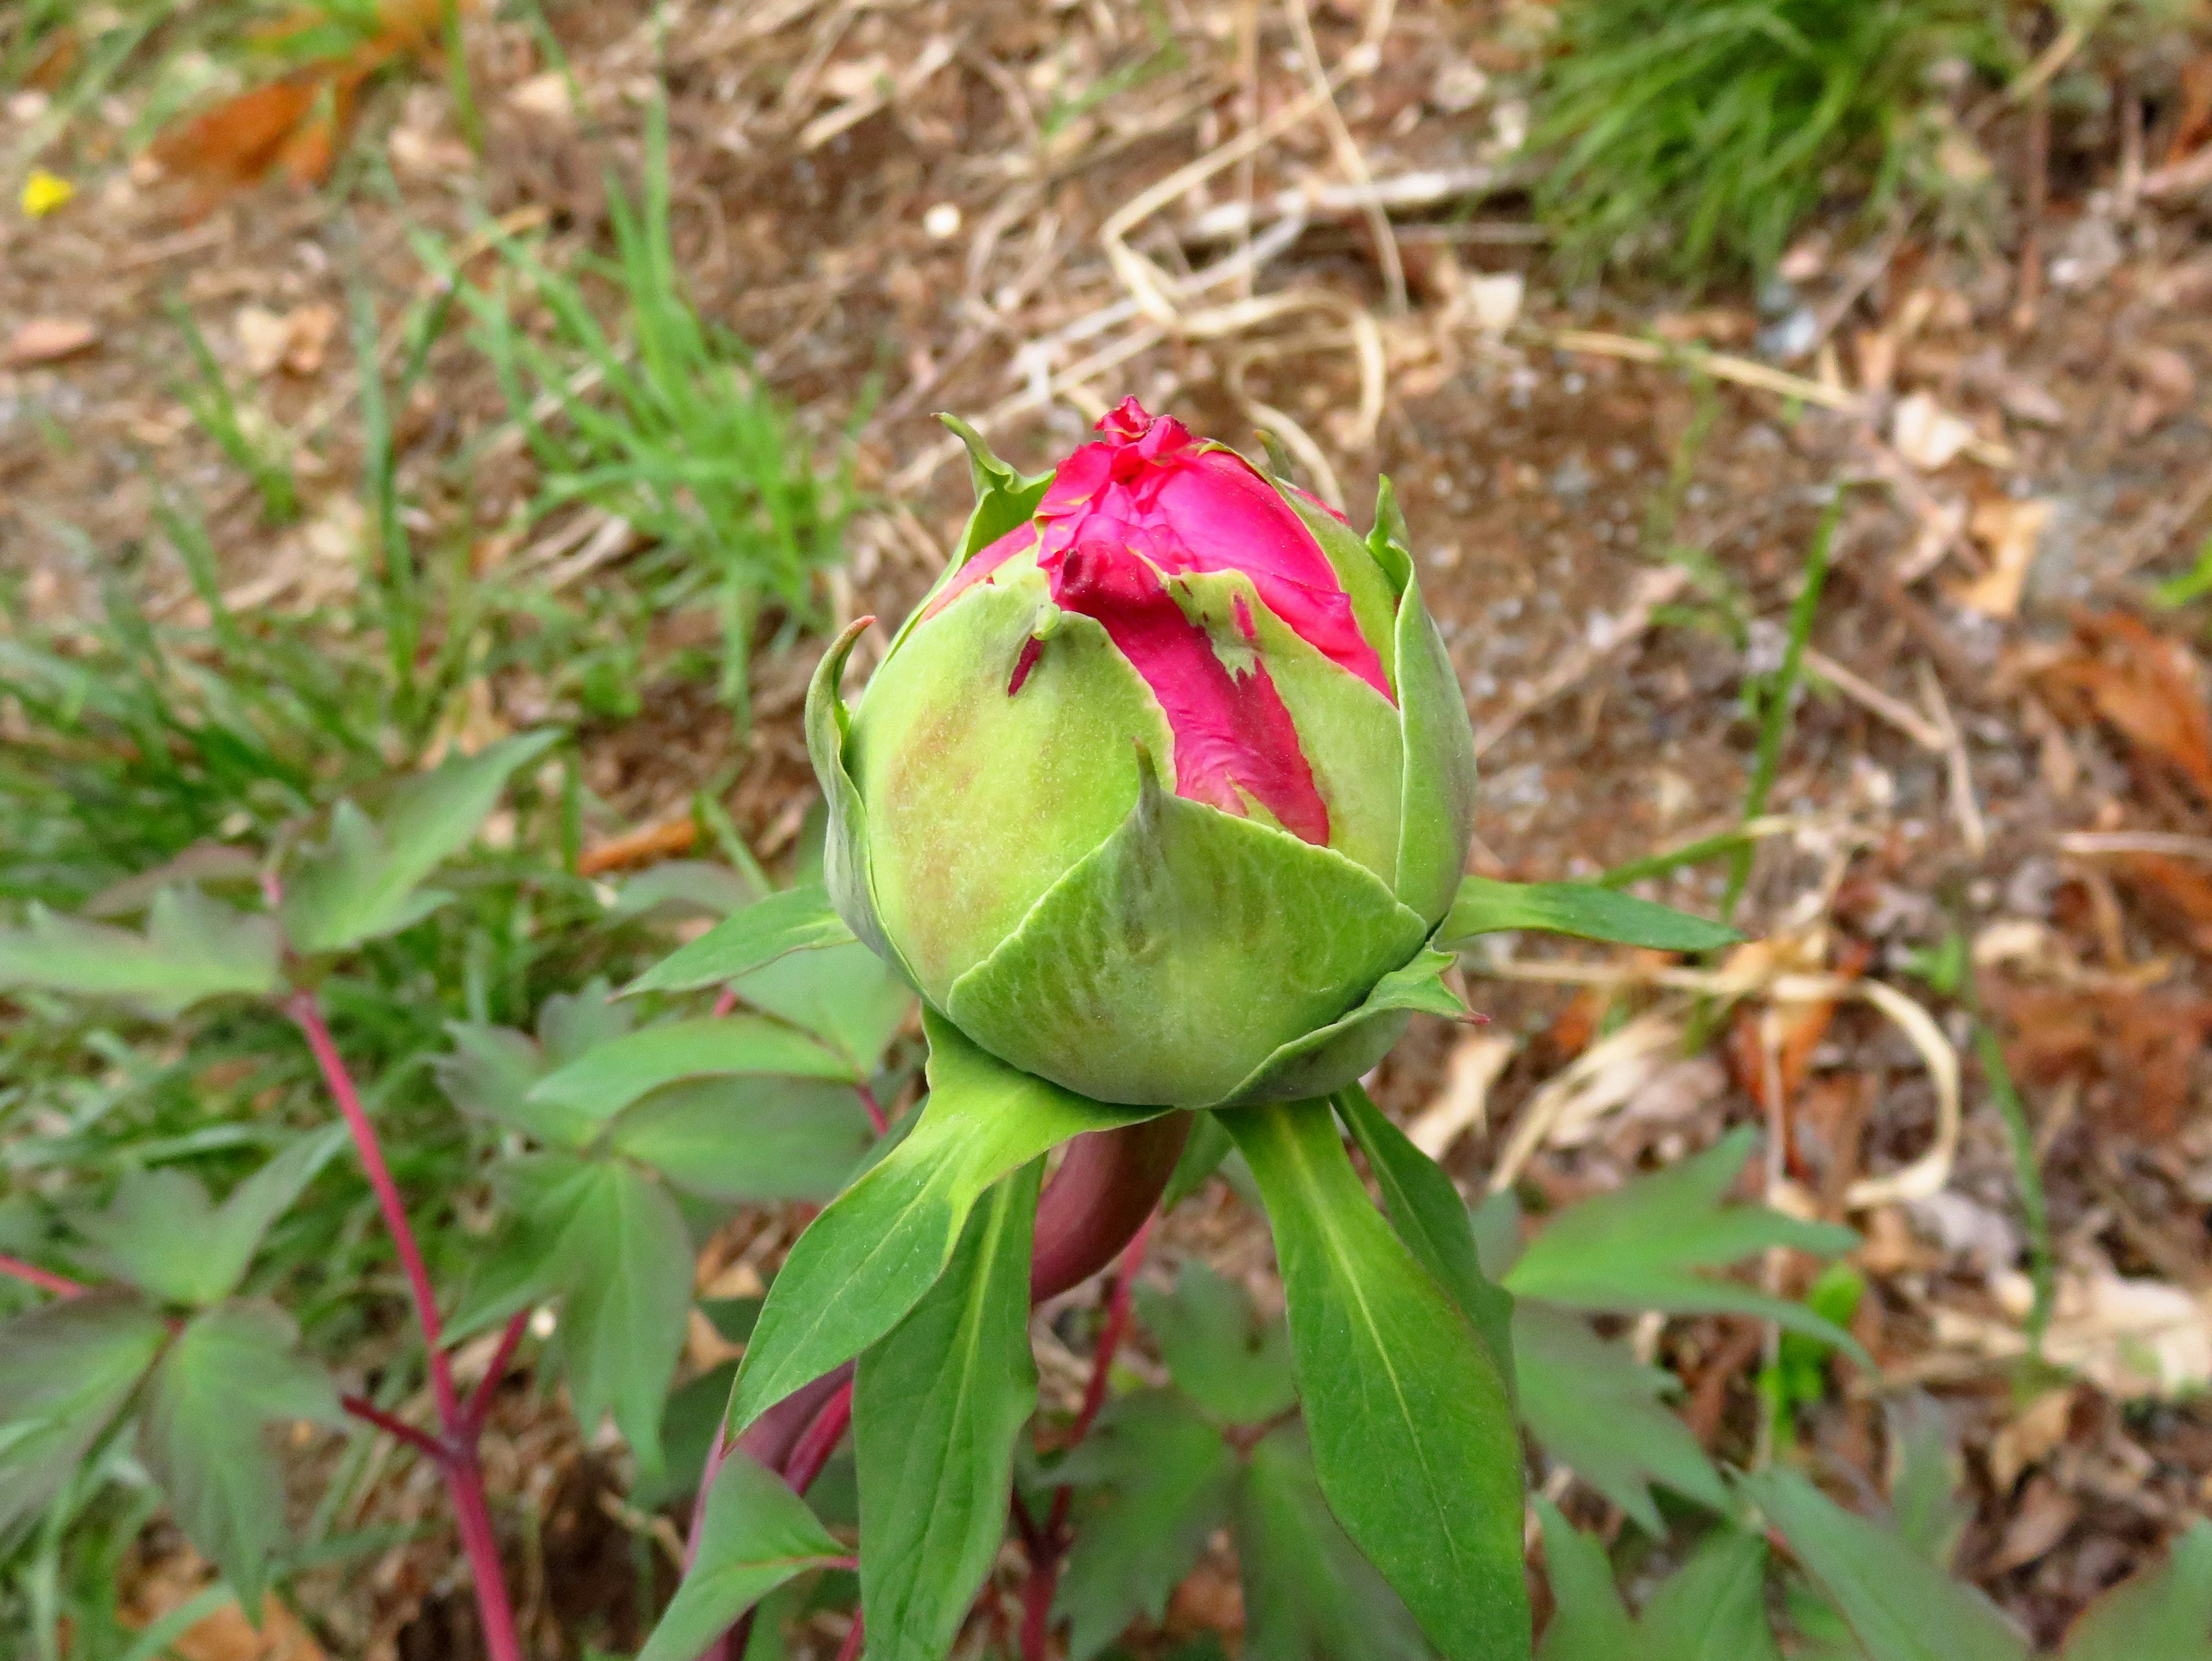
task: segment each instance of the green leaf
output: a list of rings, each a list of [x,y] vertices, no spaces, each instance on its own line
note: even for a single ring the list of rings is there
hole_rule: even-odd
[[[1634,1625],[1620,1599],[1606,1549],[1600,1542],[1575,1530],[1551,1500],[1540,1495],[1534,1500],[1545,1543],[1545,1567],[1555,1608],[1537,1652],[1539,1661],[1620,1661],[1640,1653],[1635,1641]]]
[[[1801,1564],[1837,1603],[1870,1661],[2026,1661],[2027,1647],[1988,1600],[1971,1586],[1954,1581],[1899,1536],[1840,1508],[1796,1471],[1777,1469],[1738,1479],[1742,1488],[1785,1538]]]
[[[693,1250],[683,1218],[665,1186],[623,1160],[585,1163],[548,1196],[536,1220],[550,1246],[551,1284],[562,1298],[555,1340],[578,1421],[588,1439],[608,1411],[644,1466],[653,1470],[660,1464],[659,1432],[663,1408],[680,1353],[690,1302]]]
[[[1764,1207],[1723,1202],[1752,1150],[1756,1133],[1743,1126],[1710,1149],[1668,1168],[1634,1178],[1615,1189],[1581,1201],[1553,1217],[1504,1278],[1512,1294],[1582,1309],[1619,1312],[1733,1313],[1759,1317],[1837,1346],[1869,1366],[1864,1350],[1849,1333],[1802,1305],[1696,1271],[1725,1266],[1778,1245],[1830,1256],[1854,1247],[1857,1237],[1846,1228],[1797,1220]]]
[[[344,1125],[335,1123],[299,1136],[236,1187],[221,1208],[212,1207],[200,1182],[179,1167],[125,1168],[106,1208],[77,1220],[77,1228],[93,1245],[94,1257],[109,1273],[171,1303],[209,1305],[230,1295],[244,1278],[264,1233],[348,1138]]]
[[[1295,1405],[1296,1393],[1288,1327],[1281,1318],[1261,1322],[1243,1288],[1223,1279],[1194,1257],[1182,1263],[1172,1296],[1140,1283],[1135,1290],[1139,1312],[1157,1343],[1175,1384],[1218,1424],[1226,1426],[1261,1425]]]
[[[1782,1661],[1765,1614],[1765,1577],[1768,1555],[1765,1542],[1756,1534],[1723,1528],[1703,1541],[1686,1563],[1654,1591],[1641,1620],[1642,1654],[1652,1661]]]
[[[1958,1493],[1960,1474],[1945,1409],[1932,1396],[1916,1390],[1890,1402],[1887,1414],[1893,1473],[1890,1499],[1898,1531],[1907,1542],[1940,1567],[1948,1571],[1959,1541],[1973,1512]]]
[[[1575,1315],[1524,1301],[1514,1314],[1514,1352],[1519,1372],[1521,1415],[1542,1446],[1613,1503],[1654,1538],[1664,1538],[1667,1530],[1649,1488],[1655,1480],[1717,1511],[1730,1510],[1730,1498],[1717,1471],[1683,1421],[1662,1404],[1662,1398],[1680,1387],[1670,1372],[1638,1362],[1626,1345],[1601,1338]]]
[[[693,1661],[759,1599],[802,1573],[841,1561],[846,1551],[788,1485],[739,1449],[725,1457],[709,1492],[695,1557],[670,1604],[638,1656],[638,1661]]]
[[[679,992],[725,984],[791,953],[854,943],[854,936],[831,906],[825,889],[819,885],[808,885],[776,893],[737,911],[637,977],[623,989],[624,997],[650,991]]]
[[[855,1377],[852,1417],[860,1488],[861,1599],[870,1661],[936,1661],[947,1653],[1005,1536],[1015,1437],[1036,1405],[1036,1374],[1027,1336],[1031,1236],[1042,1162],[1035,1160],[998,1183],[974,1211],[941,1277],[896,1326],[860,1357]]]
[[[739,1433],[771,1404],[868,1348],[913,1308],[944,1270],[976,1200],[1000,1177],[1077,1134],[1143,1122],[1162,1110],[1105,1107],[1010,1068],[971,1043],[954,1026],[925,1009],[932,1093],[912,1132],[819,1214],[796,1244],[770,1290],[741,1367],[731,1408],[731,1432]]]
[[[890,1043],[915,1010],[917,1000],[902,979],[866,946],[851,939],[841,945],[787,955],[729,983],[744,1001],[817,1034],[846,1059],[852,1073],[864,1076],[876,1071]]]
[[[349,1133],[341,1122],[299,1135],[234,1188],[215,1214],[212,1228],[194,1246],[193,1289],[185,1302],[214,1303],[238,1290],[268,1229],[286,1212],[330,1159],[347,1145]]]
[[[290,1540],[281,1469],[265,1439],[265,1428],[272,1423],[301,1421],[332,1425],[344,1422],[330,1377],[296,1353],[296,1323],[275,1305],[257,1300],[220,1305],[188,1323],[155,1371],[141,1422],[142,1451],[185,1534],[217,1567],[247,1610],[259,1609],[269,1558]]]
[[[2096,1599],[2074,1623],[2058,1661],[2212,1661],[2212,1523],[2200,1518],[2174,1542],[2166,1562],[2144,1568]]]
[[[281,943],[272,919],[234,911],[190,886],[163,889],[152,902],[144,934],[58,915],[34,903],[21,928],[0,928],[0,989],[26,987],[75,995],[125,998],[159,1014],[174,1014],[202,998],[227,995],[267,995],[278,988]]]
[[[1483,1272],[1467,1206],[1449,1175],[1376,1107],[1363,1086],[1355,1084],[1339,1093],[1335,1103],[1373,1171],[1392,1223],[1408,1249],[1469,1317],[1509,1385],[1514,1384],[1513,1299]]]
[[[1366,1199],[1323,1101],[1236,1110],[1223,1116],[1264,1194],[1286,1294],[1297,1377],[1322,1486],[1337,1518],[1450,1661],[1527,1657],[1530,1620],[1522,1566],[1522,1450],[1503,1381],[1469,1320],[1418,1264]]]
[[[762,898],[751,882],[728,867],[704,861],[672,859],[644,869],[623,882],[607,916],[611,922],[650,916],[674,918],[703,914],[721,920]]]
[[[454,1107],[465,1114],[496,1121],[550,1146],[580,1148],[588,1145],[603,1126],[599,1116],[562,1102],[532,1102],[529,1092],[550,1068],[540,1043],[511,1027],[449,1021],[446,1027],[454,1043],[452,1052],[431,1058],[433,1074]]]
[[[778,1076],[695,1079],[659,1089],[619,1114],[608,1131],[614,1150],[656,1168],[676,1187],[703,1197],[732,1203],[791,1199],[825,1202],[846,1184],[875,1141],[872,1124],[851,1085]]]
[[[682,1080],[716,1074],[784,1074],[850,1081],[852,1066],[805,1035],[766,1016],[735,1015],[681,1019],[648,1026],[598,1045],[531,1086],[525,1100],[532,1107],[554,1109],[606,1121],[654,1089]]]
[[[1463,878],[1452,907],[1437,933],[1437,944],[1456,948],[1482,934],[1510,930],[1535,930],[1657,950],[1684,952],[1708,951],[1738,942],[1744,937],[1726,924],[1701,918],[1610,889],[1575,883],[1515,884],[1469,874]]]
[[[1054,1481],[1084,1491],[1075,1512],[1075,1541],[1065,1563],[1054,1606],[1055,1618],[1069,1621],[1068,1661],[1091,1661],[1140,1615],[1158,1623],[1171,1592],[1198,1563],[1212,1533],[1224,1522],[1238,1482],[1238,1462],[1217,1429],[1175,1390],[1146,1389],[1110,1401],[1088,1434],[1049,1474]]]
[[[1323,1500],[1304,1434],[1296,1423],[1273,1430],[1253,1448],[1237,1496],[1234,1533],[1243,1584],[1246,1624],[1242,1652],[1244,1661],[1424,1661],[1429,1652],[1405,1607],[1353,1546]]]
[[[115,1288],[94,1291],[37,1308],[0,1324],[0,1540],[48,1503],[106,1430],[160,1352],[167,1333],[158,1313],[133,1292]]]
[[[304,952],[333,952],[404,928],[442,904],[450,896],[418,886],[438,866],[468,843],[494,807],[510,775],[560,740],[560,732],[541,731],[501,740],[471,757],[453,757],[434,770],[412,776],[396,791],[380,824],[373,824],[351,801],[341,801],[333,813],[330,842],[309,853],[289,880],[281,916],[294,948]]]

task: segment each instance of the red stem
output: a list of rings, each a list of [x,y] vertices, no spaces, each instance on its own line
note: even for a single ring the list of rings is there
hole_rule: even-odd
[[[865,1635],[864,1619],[862,1614],[856,1609],[851,1624],[838,1653],[838,1661],[855,1661],[860,1654]]]
[[[357,1395],[347,1394],[341,1396],[341,1405],[347,1413],[370,1424],[408,1445],[443,1466],[449,1462],[451,1451],[447,1445],[423,1431],[399,1419]]]
[[[818,1475],[835,1451],[850,1422],[854,1386],[848,1381],[830,1397],[793,1447],[784,1470],[785,1480],[795,1492],[803,1494]]]
[[[476,1450],[478,1427],[462,1409],[442,1339],[442,1326],[428,1273],[371,1120],[336,1046],[313,992],[301,989],[287,1001],[287,1009],[307,1038],[327,1087],[343,1117],[406,1274],[426,1351],[443,1440],[431,1445],[453,1504],[459,1536],[474,1581],[485,1647],[489,1661],[522,1661],[522,1652]],[[431,1439],[385,1415],[373,1421],[412,1444]],[[502,1342],[501,1368],[512,1348]]]
[[[854,1088],[866,1112],[877,1136],[884,1135],[889,1129],[888,1116],[868,1082],[863,1080],[855,1081]]]
[[[83,1284],[40,1268],[9,1255],[0,1254],[0,1272],[62,1299],[74,1298],[89,1290]]]
[[[1060,1555],[1055,1550],[1034,1561],[1022,1592],[1023,1620],[1020,1634],[1020,1654],[1023,1661],[1049,1661],[1052,1609],[1056,1593]]]
[[[464,1409],[464,1426],[471,1436],[480,1432],[499,1384],[503,1378],[528,1324],[530,1312],[527,1309],[517,1311],[509,1321],[483,1374]]]
[[[313,993],[301,990],[289,1000],[288,1009],[305,1034],[327,1086],[345,1120],[409,1281],[419,1325],[423,1332],[440,1421],[449,1433],[460,1427],[460,1410],[449,1361],[442,1348],[442,1325],[428,1273],[372,1123],[337,1051]]]

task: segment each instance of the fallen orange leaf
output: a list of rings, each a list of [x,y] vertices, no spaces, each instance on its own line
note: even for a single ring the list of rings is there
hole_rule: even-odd
[[[97,344],[99,337],[94,325],[82,319],[41,317],[30,319],[17,329],[0,358],[8,368],[22,368],[58,362],[88,350]]]
[[[2184,775],[2205,800],[2212,803],[2212,712],[2208,712],[2197,660],[2185,646],[2157,635],[2138,619],[2124,612],[2078,615],[2075,624],[2087,649],[2054,665],[2045,672],[2049,682],[2086,696],[2097,715],[2123,734],[2134,747]]]

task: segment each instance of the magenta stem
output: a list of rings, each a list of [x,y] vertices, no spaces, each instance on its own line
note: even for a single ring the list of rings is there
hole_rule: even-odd
[[[341,1406],[349,1415],[372,1425],[443,1465],[450,1451],[443,1443],[417,1427],[401,1420],[357,1395],[347,1394],[341,1396]]]
[[[464,1422],[472,1435],[480,1433],[494,1396],[508,1368],[529,1322],[530,1312],[527,1309],[517,1311],[507,1323],[484,1373],[467,1402],[464,1413]]]
[[[0,1254],[0,1272],[59,1298],[67,1299],[81,1295],[88,1289],[82,1284],[6,1254]]]
[[[423,1339],[442,1437],[434,1439],[356,1397],[346,1402],[348,1409],[426,1452],[440,1467],[451,1496],[463,1549],[471,1567],[489,1661],[522,1661],[522,1652],[477,1452],[480,1420],[472,1412],[488,1402],[489,1387],[510,1358],[525,1318],[518,1315],[502,1340],[493,1370],[465,1413],[442,1342],[442,1324],[428,1273],[371,1120],[337,1049],[314,994],[301,989],[287,1001],[287,1010],[304,1033],[326,1085],[346,1123],[406,1275]]]

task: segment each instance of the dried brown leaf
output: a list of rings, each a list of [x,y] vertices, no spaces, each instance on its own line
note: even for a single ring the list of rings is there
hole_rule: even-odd
[[[2085,697],[2099,717],[2118,731],[2135,749],[2187,778],[2203,799],[2212,803],[2212,714],[2207,710],[2199,664],[2186,646],[2159,636],[2136,618],[2124,612],[2082,613],[2075,620],[2082,649],[2045,671],[2046,683]]]
[[[18,368],[58,362],[89,350],[98,344],[99,333],[94,325],[82,319],[41,317],[28,320],[15,331],[0,360],[7,368]]]

